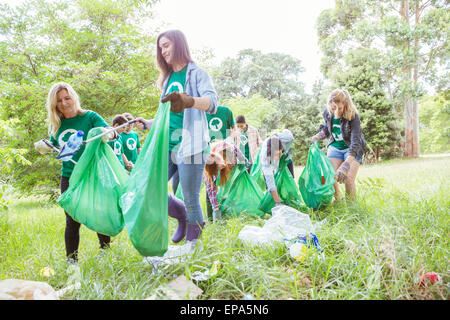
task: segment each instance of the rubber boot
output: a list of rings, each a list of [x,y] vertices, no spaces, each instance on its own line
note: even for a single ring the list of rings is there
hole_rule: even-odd
[[[172,237],[172,242],[177,243],[183,240],[186,234],[187,225],[186,220],[186,211],[185,207],[184,202],[173,196],[169,194],[168,205],[168,212],[169,216],[178,220],[178,225]]]
[[[189,223],[187,224],[186,241],[186,242],[191,241],[197,241],[200,236],[201,236],[202,230],[205,224],[205,222],[200,222],[202,223],[197,223],[193,224]]]

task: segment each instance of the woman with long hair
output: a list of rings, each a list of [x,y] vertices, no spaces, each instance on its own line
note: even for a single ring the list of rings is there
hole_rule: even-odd
[[[80,130],[84,133],[83,140],[86,140],[87,135],[90,130],[95,127],[100,127],[104,128],[108,127],[107,123],[95,111],[86,110],[81,108],[79,96],[73,88],[67,83],[64,82],[54,83],[48,93],[46,106],[48,118],[50,141],[54,146],[62,148],[72,134]],[[65,212],[66,217],[65,240],[66,254],[69,262],[78,262],[78,250],[80,238],[80,223],[76,222],[72,217]],[[61,194],[65,192],[69,186],[69,181],[74,167],[74,163],[70,161],[63,161],[61,170],[60,183]],[[110,241],[110,237],[97,233],[101,249],[108,248]],[[80,158],[84,151],[86,145],[81,145],[80,149],[74,154],[72,158],[75,162]],[[114,131],[102,137],[102,140],[106,142],[117,137]],[[45,153],[52,152],[52,149],[41,145],[40,148],[36,147],[36,150],[41,153]]]
[[[218,97],[208,73],[196,65],[191,58],[188,43],[183,33],[178,30],[170,30],[160,34],[157,39],[157,60],[160,71],[158,84],[162,91],[161,102],[171,102],[169,134],[169,181],[177,171],[186,210],[185,217],[182,211],[178,214],[172,216],[178,220],[178,226],[175,239],[179,241],[186,236],[186,241],[194,242],[200,237],[204,223],[203,214],[199,197],[203,173],[209,153],[209,134],[206,113],[213,114],[217,111]]]
[[[325,124],[320,125],[319,132],[312,138],[312,142],[320,141],[326,138],[330,138],[327,150],[327,156],[336,171],[335,194],[336,200],[340,199],[339,183],[345,183],[346,194],[352,199],[356,194],[355,180],[361,163],[363,163],[366,144],[361,128],[360,119],[356,108],[348,91],[344,89],[334,89],[329,96],[327,106],[323,113]]]
[[[207,160],[205,167],[204,180],[206,187],[206,192],[210,200],[213,211],[213,221],[216,221],[222,218],[222,213],[218,205],[217,196],[218,187],[225,185],[230,177],[230,173],[236,165],[240,163],[248,165],[248,161],[238,147],[233,144],[228,142],[225,140],[216,140],[210,144],[211,152]],[[220,174],[220,180],[217,184],[217,179]]]

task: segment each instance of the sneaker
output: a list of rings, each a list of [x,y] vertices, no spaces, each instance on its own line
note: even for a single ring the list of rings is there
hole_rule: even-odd
[[[71,257],[69,257],[68,259],[67,257],[67,262],[69,269],[72,266],[77,266],[78,264],[78,260]]]

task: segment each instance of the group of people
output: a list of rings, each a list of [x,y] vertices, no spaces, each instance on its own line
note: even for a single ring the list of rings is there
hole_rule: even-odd
[[[244,164],[249,172],[258,157],[268,192],[272,195],[276,206],[281,204],[274,178],[280,159],[284,155],[288,161],[288,169],[294,177],[294,169],[292,159],[294,138],[290,130],[285,129],[262,140],[257,129],[246,123],[245,115],[238,115],[235,120],[229,107],[218,105],[219,99],[209,74],[193,61],[184,34],[178,30],[170,30],[160,34],[157,39],[156,57],[160,72],[158,81],[162,103],[171,102],[169,133],[168,181],[172,179],[172,188],[174,193],[181,187],[183,202],[169,194],[169,216],[178,219],[178,225],[172,239],[175,243],[183,240],[195,242],[201,235],[205,223],[200,201],[200,190],[203,182],[206,186],[207,216],[214,221],[222,218],[217,196],[218,188],[226,184],[232,169],[238,164]],[[347,90],[337,89],[330,94],[327,106],[323,114],[324,124],[320,125],[319,132],[312,139],[312,143],[329,138],[327,154],[336,171],[335,197],[340,198],[338,182],[345,182],[347,194],[355,194],[355,179],[360,165],[364,160],[365,141],[361,129],[358,113]],[[86,133],[93,127],[102,127],[104,132],[111,128],[97,112],[81,109],[79,96],[69,84],[62,82],[53,85],[48,94],[47,105],[50,140],[56,146],[62,147],[71,134],[80,130]],[[138,134],[132,131],[132,125],[128,125],[102,136],[102,140],[110,145],[126,169],[131,171],[140,151]],[[77,262],[80,225],[66,213],[65,243],[67,258]],[[151,128],[153,119],[134,118],[129,113],[114,116],[112,127],[118,127],[134,119],[134,125],[139,131]],[[61,193],[67,190],[74,163],[66,160],[62,165],[60,183]],[[101,249],[107,247],[111,241],[108,236],[98,234]],[[84,151],[84,144],[72,158],[77,161]]]

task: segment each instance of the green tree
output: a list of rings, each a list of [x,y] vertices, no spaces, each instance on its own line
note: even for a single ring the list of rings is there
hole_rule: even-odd
[[[325,108],[329,91],[323,80],[318,80],[313,85],[312,90],[312,94],[306,98],[304,103],[299,105],[295,105],[289,110],[288,110],[282,115],[280,120],[284,128],[287,128],[291,130],[295,138],[293,145],[295,152],[293,160],[296,165],[305,165],[306,163],[308,152],[311,145],[311,138],[318,133],[320,124],[323,123],[322,113]],[[326,144],[322,144],[324,149]]]
[[[294,117],[293,112],[298,113],[308,100],[308,96],[304,91],[304,84],[300,81],[301,74],[304,70],[301,65],[301,61],[288,55],[279,53],[269,53],[265,54],[257,50],[247,49],[240,51],[236,58],[226,58],[213,73],[216,89],[223,102],[227,103],[234,108],[241,104],[242,113],[256,124],[259,123],[259,128],[263,138],[273,132],[286,128],[292,129],[290,118]],[[298,139],[295,133],[294,138]]]
[[[448,91],[438,93],[434,96],[426,96],[419,101],[420,145],[422,153],[441,153],[450,151],[450,92]]]
[[[384,0],[336,0],[335,8],[323,11],[319,17],[317,24],[320,45],[323,55],[321,69],[328,78],[333,73],[339,72],[345,65],[345,57],[351,49],[364,48],[376,49],[383,54],[383,66],[380,70],[384,79],[384,90],[400,113],[399,106],[403,110],[405,143],[404,151],[407,156],[415,157],[419,155],[417,102],[424,91],[423,87],[425,83],[438,87],[446,86],[448,82],[448,71],[442,67],[448,62],[449,50],[449,29],[450,13],[447,1],[420,0],[402,0],[398,1]]]
[[[395,123],[395,116],[393,103],[387,96],[383,89],[384,80],[381,76],[380,69],[383,62],[382,56],[378,50],[360,49],[350,50],[345,59],[346,63],[346,67],[338,72],[332,74],[332,81],[339,87],[346,88],[352,96],[352,99],[359,112],[361,121],[361,127],[366,140],[368,147],[366,151],[370,157],[371,152],[373,156],[377,162],[380,158],[391,158],[399,155],[400,147],[400,138],[397,134]]]
[[[17,136],[12,147],[33,150],[33,142],[48,137],[45,104],[47,93],[53,82],[64,81],[70,83],[80,95],[82,107],[98,112],[109,123],[115,114],[129,112],[137,116],[152,116],[157,110],[159,94],[156,84],[158,73],[154,57],[155,47],[155,36],[143,29],[143,25],[151,16],[152,5],[157,1],[124,0],[114,1],[95,0],[61,1],[32,0],[14,8],[7,5],[0,6],[0,98],[3,106],[0,110],[0,118],[4,119],[15,118],[19,119],[23,133]],[[57,186],[59,164],[56,160],[41,156],[33,151],[28,154],[33,166],[14,165],[11,182],[24,192],[37,192]]]
[[[236,58],[229,58],[225,59],[214,74],[216,89],[220,97],[228,98],[241,96],[242,97],[249,97],[257,93],[269,100],[276,99],[280,101],[290,98],[301,98],[304,93],[304,85],[300,80],[300,75],[304,70],[299,60],[285,54],[277,53],[271,53],[265,54],[257,50],[250,49],[240,50]]]
[[[272,114],[277,110],[273,103],[269,100],[257,93],[249,97],[237,97],[233,98],[223,99],[221,103],[231,109],[235,118],[238,114],[243,114],[246,118],[246,122],[255,127],[260,128],[264,119]]]
[[[8,176],[12,172],[12,168],[15,163],[18,163],[24,166],[28,166],[32,163],[23,156],[29,151],[26,149],[18,149],[11,146],[12,142],[15,138],[17,131],[16,125],[19,122],[18,119],[10,119],[8,120],[0,120],[0,173],[1,171],[0,180],[0,211],[4,210],[8,208],[8,202],[5,195],[7,190]]]

